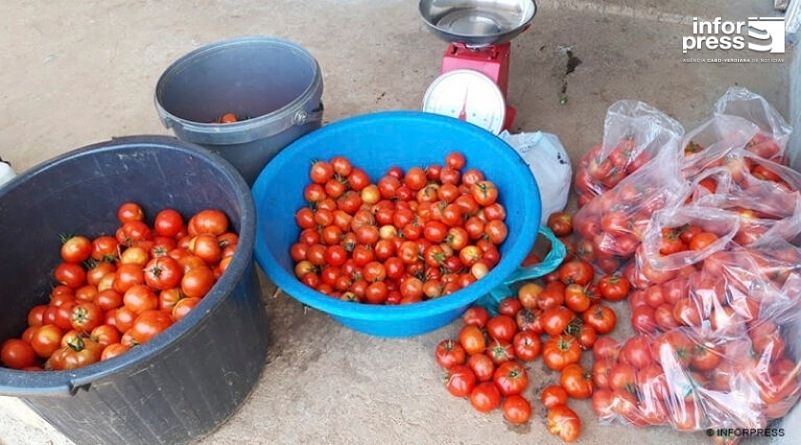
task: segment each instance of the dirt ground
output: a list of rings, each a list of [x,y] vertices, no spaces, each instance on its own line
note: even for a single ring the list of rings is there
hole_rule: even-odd
[[[208,2],[134,2],[111,0],[74,2],[0,2],[0,111],[0,154],[20,171],[68,150],[121,135],[165,133],[153,107],[153,91],[158,76],[177,57],[199,46],[223,38],[245,35],[274,35],[297,41],[314,53],[324,71],[326,121],[386,109],[418,109],[426,86],[436,77],[444,44],[425,29],[414,0],[319,0],[314,2],[235,0]],[[537,405],[533,422],[522,429],[507,426],[498,412],[483,416],[446,392],[431,354],[436,342],[457,332],[456,324],[417,338],[394,340],[367,337],[344,328],[321,313],[306,309],[286,294],[273,295],[272,286],[263,279],[272,345],[262,381],[236,416],[201,443],[208,444],[270,443],[561,443],[546,432],[542,409]],[[515,130],[543,130],[558,134],[575,162],[585,150],[600,139],[606,107],[618,99],[641,99],[678,118],[689,130],[708,114],[716,98],[732,85],[742,85],[763,95],[786,114],[788,63],[717,64],[682,62],[681,36],[689,34],[692,16],[736,18],[773,14],[771,0],[542,0],[532,27],[513,42],[510,100],[519,109]],[[641,429],[598,425],[587,403],[571,402],[584,420],[581,444],[707,443],[705,434],[679,434],[664,428]],[[0,444],[63,444],[70,443],[17,400],[0,396]],[[526,395],[531,396],[556,378],[538,362],[531,366],[531,386]],[[567,49],[576,59],[569,75]],[[623,305],[618,305],[620,319],[627,319]]]

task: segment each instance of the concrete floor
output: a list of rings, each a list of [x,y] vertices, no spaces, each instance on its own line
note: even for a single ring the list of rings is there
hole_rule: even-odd
[[[439,59],[445,45],[424,29],[413,0],[319,0],[313,3],[287,0],[200,2],[137,2],[107,1],[56,2],[45,7],[36,2],[0,2],[0,115],[0,153],[20,171],[67,150],[115,136],[165,132],[156,117],[152,97],[156,79],[172,60],[200,45],[227,37],[261,34],[281,36],[300,42],[317,57],[324,71],[326,121],[383,109],[417,109],[424,91],[437,74]],[[265,303],[273,342],[262,381],[238,414],[202,444],[271,443],[560,443],[545,431],[542,407],[536,407],[534,420],[524,428],[507,427],[499,413],[483,416],[445,392],[432,356],[434,344],[457,331],[456,324],[431,334],[407,340],[379,340],[348,331],[322,314],[304,308],[288,296],[271,297],[271,286],[265,282]],[[510,97],[519,110],[516,128],[557,132],[575,160],[600,138],[605,110],[614,101],[625,98],[644,100],[681,120],[688,128],[702,120],[716,99],[729,86],[739,84],[760,93],[786,114],[788,63],[735,65],[683,64],[679,37],[688,33],[691,16],[738,18],[772,14],[770,0],[542,0],[532,28],[514,42]],[[618,426],[601,426],[593,419],[588,403],[570,402],[583,417],[584,429],[580,444],[705,443],[704,434],[687,435],[660,428],[640,430]],[[69,442],[14,399],[0,398],[0,444],[64,444]],[[530,396],[555,379],[538,361],[532,368]],[[569,48],[583,62],[566,78],[564,48]],[[567,103],[560,105],[560,90],[567,81]]]

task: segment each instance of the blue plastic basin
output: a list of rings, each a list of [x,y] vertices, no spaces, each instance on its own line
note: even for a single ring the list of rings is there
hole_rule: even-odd
[[[456,318],[472,303],[500,284],[515,271],[532,247],[539,227],[541,207],[539,191],[528,167],[512,148],[495,136],[476,126],[451,118],[419,112],[383,112],[345,119],[318,130],[294,142],[271,161],[260,175],[253,187],[257,216],[255,253],[258,262],[274,283],[300,302],[329,314],[346,326],[367,334],[390,337],[412,336],[437,329]],[[394,165],[406,168],[444,162],[446,154],[453,151],[461,151],[467,159],[467,168],[480,168],[498,186],[500,193],[499,201],[506,207],[509,236],[500,248],[502,260],[487,276],[470,286],[448,296],[415,304],[400,306],[381,306],[344,302],[308,288],[295,278],[293,262],[289,255],[290,246],[297,240],[299,232],[294,219],[295,211],[304,206],[303,189],[309,183],[308,170],[313,160],[329,159],[337,155],[345,155],[357,166],[363,168],[374,181]]]

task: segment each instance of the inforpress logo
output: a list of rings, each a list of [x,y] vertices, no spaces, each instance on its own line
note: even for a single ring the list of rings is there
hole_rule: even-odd
[[[749,17],[747,21],[722,20],[719,16],[710,21],[693,17],[692,24],[692,35],[682,37],[682,49],[684,54],[694,50],[742,50],[747,49],[758,52],[777,54],[783,54],[785,50],[785,22],[783,17]]]

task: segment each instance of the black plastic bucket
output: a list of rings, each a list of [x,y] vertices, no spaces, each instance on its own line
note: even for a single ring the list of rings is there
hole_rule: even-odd
[[[49,278],[58,260],[59,233],[114,234],[116,208],[124,201],[138,201],[151,216],[165,207],[172,207],[186,215],[211,207],[223,210],[240,236],[238,250],[227,270],[199,305],[185,318],[149,342],[116,358],[73,371],[23,372],[0,367],[0,395],[18,396],[40,415],[77,444],[182,444],[209,432],[230,417],[258,381],[267,354],[267,326],[252,257],[255,228],[254,205],[246,183],[226,161],[200,147],[169,137],[154,136],[121,138],[76,150],[29,170],[0,189],[0,239],[4,260],[0,262],[0,301],[5,309],[0,312],[0,341],[18,336],[26,326],[27,312],[34,305],[46,303],[52,282]]]
[[[166,69],[157,83],[155,97],[156,108],[165,127],[171,128],[180,139],[202,145],[224,157],[233,164],[250,185],[264,166],[281,149],[302,135],[320,127],[323,109],[321,98],[323,91],[323,81],[318,63],[310,53],[296,44],[280,39],[261,37],[248,37],[212,44],[193,51],[179,59]],[[230,112],[249,119],[227,124],[214,123],[220,116]]]

